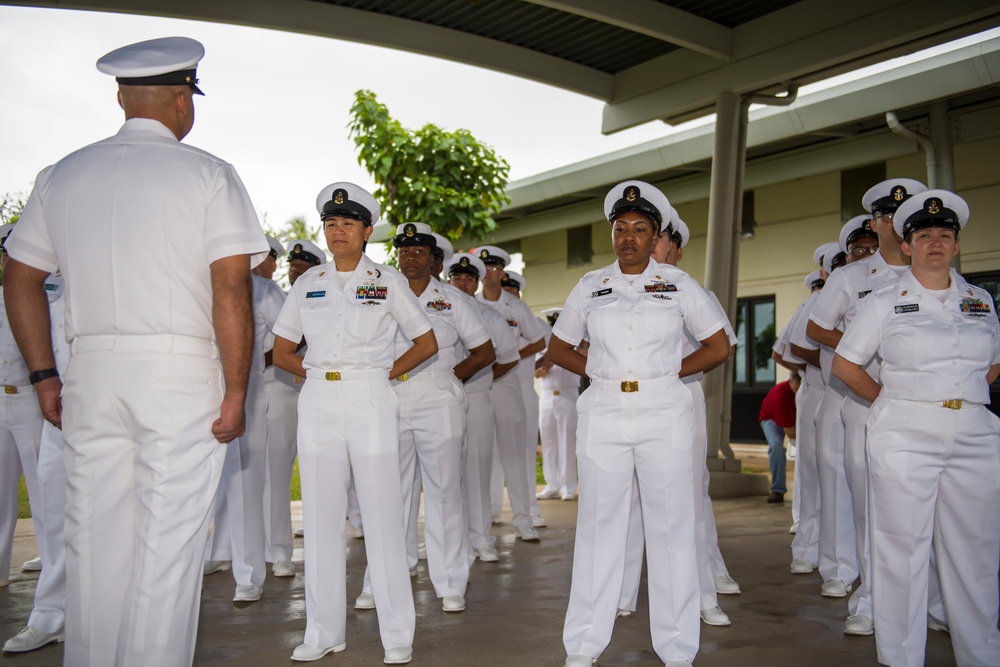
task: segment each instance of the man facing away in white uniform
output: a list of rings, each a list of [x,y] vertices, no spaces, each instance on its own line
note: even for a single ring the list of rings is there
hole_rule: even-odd
[[[126,123],[116,135],[79,150],[39,174],[20,221],[6,246],[11,258],[4,285],[9,314],[45,419],[62,428],[66,444],[67,508],[65,528],[67,581],[65,665],[189,665],[193,659],[199,611],[202,562],[211,508],[228,442],[244,433],[246,391],[253,340],[250,269],[269,250],[249,197],[231,164],[179,142],[194,125],[195,67],[205,52],[200,42],[175,36],[131,45],[103,56],[97,68],[117,77]],[[58,268],[65,279],[66,332],[72,354],[64,383],[55,367],[43,281]]]

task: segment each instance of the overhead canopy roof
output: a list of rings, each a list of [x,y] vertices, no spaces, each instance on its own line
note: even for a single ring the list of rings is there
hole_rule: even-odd
[[[656,119],[675,122],[711,113],[719,92],[772,93],[791,83],[802,84],[1000,25],[1000,5],[994,0],[675,0],[303,0],[114,0],[20,1],[0,0],[1,4],[92,10],[205,20],[283,30],[374,44],[476,65],[567,89],[605,101],[602,131],[610,133]]]

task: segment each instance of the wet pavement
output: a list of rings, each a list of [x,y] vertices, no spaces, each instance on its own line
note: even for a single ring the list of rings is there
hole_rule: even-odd
[[[820,597],[820,574],[790,575],[790,503],[769,506],[762,497],[723,499],[714,503],[722,551],[734,579],[742,585],[743,595],[720,597],[720,604],[733,620],[730,627],[702,626],[701,649],[695,664],[701,667],[810,665],[816,667],[877,664],[873,638],[844,636],[847,601]],[[549,527],[539,529],[543,540],[533,544],[516,541],[506,508],[504,523],[494,526],[500,563],[475,563],[464,613],[445,614],[434,594],[423,561],[414,582],[417,621],[413,665],[524,667],[537,665],[562,666],[565,657],[561,637],[569,589],[577,502],[553,500],[540,502]],[[290,664],[289,655],[302,640],[305,625],[301,538],[296,539],[296,577],[280,579],[268,576],[262,601],[240,606],[231,601],[234,585],[230,572],[220,572],[205,578],[195,664],[216,667]],[[348,526],[348,575],[347,651],[324,657],[317,665],[382,665],[382,654],[375,611],[354,611],[352,598],[360,593],[365,561],[363,540],[353,539]],[[650,643],[644,580],[637,613],[617,621],[614,637],[598,664],[603,667],[660,665]],[[22,575],[15,567],[9,588],[0,588],[0,641],[21,630],[30,612],[36,576]],[[47,667],[61,665],[62,646],[53,645],[29,654],[3,654],[0,664],[23,667]],[[947,633],[929,632],[926,664],[938,666],[955,665]],[[15,540],[14,564],[37,555],[29,520],[21,520]]]

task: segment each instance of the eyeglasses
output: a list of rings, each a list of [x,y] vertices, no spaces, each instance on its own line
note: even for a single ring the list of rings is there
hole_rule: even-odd
[[[871,216],[875,219],[883,218],[892,221],[894,217],[894,211],[873,211]]]
[[[878,246],[873,246],[869,247],[859,247],[851,248],[849,251],[850,254],[855,257],[863,257],[867,255],[873,255],[877,253],[879,249]]]

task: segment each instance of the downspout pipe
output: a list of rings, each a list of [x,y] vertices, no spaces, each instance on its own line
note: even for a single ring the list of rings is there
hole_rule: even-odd
[[[937,178],[939,163],[937,156],[937,151],[934,143],[930,137],[921,134],[912,130],[899,121],[895,113],[890,111],[885,114],[887,124],[891,131],[899,136],[918,144],[925,153],[926,157],[926,168],[929,189],[937,188]]]

